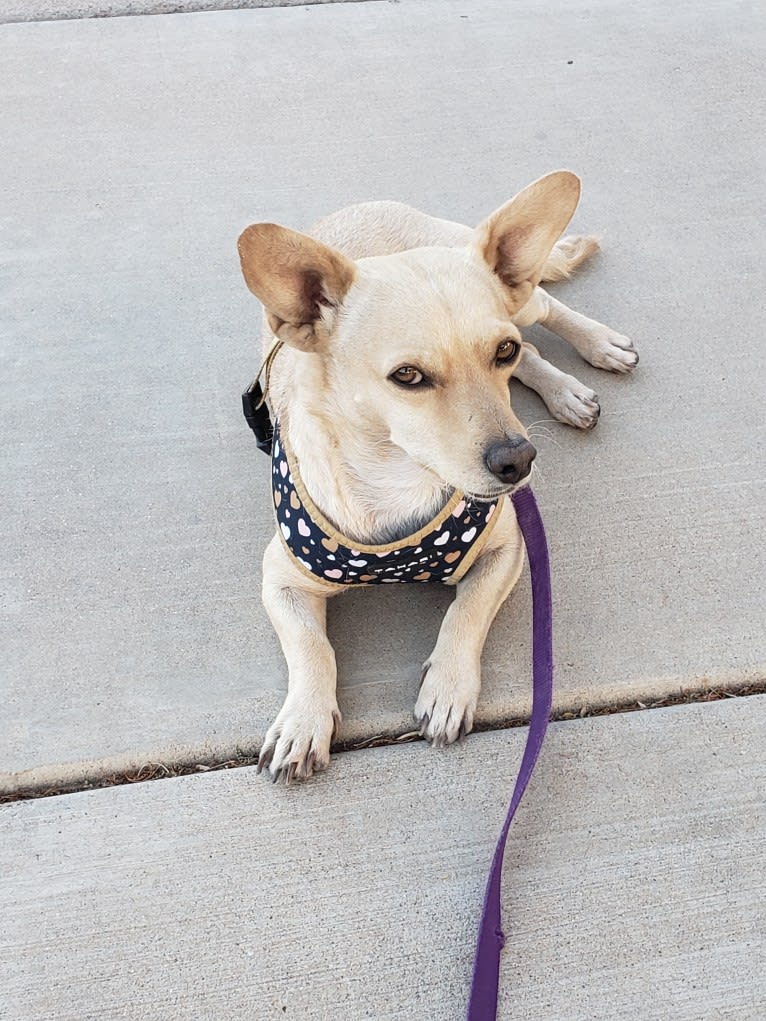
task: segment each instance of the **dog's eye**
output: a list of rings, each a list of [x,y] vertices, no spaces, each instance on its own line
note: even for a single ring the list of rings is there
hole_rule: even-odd
[[[515,340],[508,338],[500,343],[496,352],[496,363],[501,364],[508,363],[514,360],[518,354],[520,349],[520,344]]]
[[[407,386],[417,386],[424,382],[425,377],[422,372],[414,367],[407,365],[399,368],[392,373],[389,378],[396,383]]]

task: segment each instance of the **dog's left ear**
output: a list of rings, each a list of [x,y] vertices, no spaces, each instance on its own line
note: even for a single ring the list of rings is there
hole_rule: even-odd
[[[304,234],[271,223],[261,223],[247,227],[237,241],[243,275],[249,288],[264,305],[271,330],[284,342],[305,351],[317,352],[328,337],[328,313],[338,309],[356,274],[355,264],[337,251]]]
[[[473,243],[485,260],[510,291],[514,309],[521,307],[530,297],[533,289],[540,281],[544,265],[553,247],[573,216],[580,197],[580,179],[570,171],[557,171],[538,179],[493,213],[475,229]]]

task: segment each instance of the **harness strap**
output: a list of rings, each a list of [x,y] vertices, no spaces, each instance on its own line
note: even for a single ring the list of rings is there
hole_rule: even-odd
[[[525,487],[513,493],[512,500],[529,558],[532,589],[533,635],[533,705],[526,746],[508,810],[495,850],[486,887],[483,911],[480,924],[466,1021],[495,1021],[497,1014],[500,956],[506,938],[502,928],[500,900],[502,865],[509,828],[532,773],[545,736],[552,705],[553,671],[552,636],[552,607],[549,557],[543,524],[532,490]]]

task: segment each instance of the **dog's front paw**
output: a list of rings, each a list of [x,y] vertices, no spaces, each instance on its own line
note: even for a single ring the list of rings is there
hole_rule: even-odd
[[[478,665],[462,664],[458,661],[443,663],[433,657],[424,665],[419,695],[413,712],[419,727],[420,735],[435,746],[449,744],[471,732],[480,688],[480,671]]]
[[[580,429],[587,430],[594,428],[598,422],[601,411],[597,394],[572,376],[565,375],[555,390],[546,396],[546,402],[549,409],[556,419],[560,421]]]
[[[337,731],[341,719],[337,704],[327,706],[314,702],[291,699],[290,695],[267,733],[258,759],[257,772],[267,769],[274,782],[282,778],[288,784],[294,779],[308,779],[316,772],[326,769],[329,763],[331,742]]]
[[[637,365],[639,361],[639,356],[632,341],[627,337],[605,326],[601,326],[591,338],[588,351],[585,356],[592,365],[612,372],[623,373],[631,372]]]

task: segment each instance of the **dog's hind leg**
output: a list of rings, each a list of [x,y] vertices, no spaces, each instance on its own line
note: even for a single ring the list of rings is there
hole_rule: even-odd
[[[288,782],[295,778],[306,778],[328,766],[331,741],[341,721],[336,698],[336,665],[334,651],[326,635],[326,600],[335,591],[304,577],[290,561],[279,537],[275,536],[265,551],[264,559],[263,602],[280,640],[289,670],[288,693],[283,706],[266,735],[259,757],[258,772],[267,767],[274,781],[281,778]]]
[[[424,666],[420,690],[414,712],[422,736],[435,745],[449,744],[471,731],[481,684],[480,660],[487,633],[494,617],[518,579],[523,565],[524,552],[512,505],[505,499],[497,512],[501,516],[475,562],[457,584],[457,596],[445,615],[434,650]]]
[[[568,279],[577,268],[585,261],[600,250],[600,243],[597,237],[590,235],[570,235],[560,239],[555,245],[548,257],[544,266],[541,280],[546,283]]]

